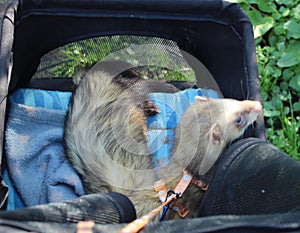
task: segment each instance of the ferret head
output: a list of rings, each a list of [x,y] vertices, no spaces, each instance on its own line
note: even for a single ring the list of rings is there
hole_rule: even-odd
[[[210,126],[210,128],[207,128],[207,133],[203,137],[204,141],[207,141],[207,146],[202,160],[200,165],[198,174],[200,175],[206,173],[213,165],[227,144],[243,135],[246,129],[255,122],[262,111],[262,107],[260,102],[247,100],[239,101],[232,99],[208,99],[201,97],[196,97],[195,99],[196,105],[204,105],[198,108],[204,110],[202,114],[206,114],[205,118]],[[200,119],[201,124],[200,125],[200,131],[203,124]]]
[[[260,102],[247,100],[242,101],[238,101],[233,99],[209,99],[197,96],[195,99],[195,104],[202,105],[206,105],[199,108],[206,108],[203,110],[203,114],[210,115],[211,130],[212,134],[211,137],[213,144],[219,144],[222,136],[223,136],[224,143],[228,143],[241,136],[245,131],[247,127],[255,122],[262,111],[262,107]],[[221,135],[218,134],[221,133]]]
[[[176,135],[178,141],[177,143],[175,155],[184,164],[188,164],[187,168],[193,173],[199,175],[203,175],[212,167],[227,144],[240,137],[245,131],[247,127],[255,122],[262,111],[262,105],[257,101],[251,101],[249,100],[239,101],[231,99],[209,99],[199,96],[195,98],[195,102],[189,107],[182,117],[179,131],[179,135]],[[187,157],[183,158],[179,158],[178,156],[182,157],[182,152]]]

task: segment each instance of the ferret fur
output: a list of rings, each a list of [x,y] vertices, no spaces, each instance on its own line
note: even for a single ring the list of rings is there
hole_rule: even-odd
[[[198,178],[206,174],[229,142],[241,136],[246,128],[253,123],[261,112],[261,106],[259,102],[253,101],[238,101],[230,99],[206,99],[198,96],[194,103],[188,107],[175,131],[175,141],[170,162],[161,168],[153,169],[153,159],[146,142],[146,133],[145,114],[139,106],[146,99],[145,94],[152,91],[144,81],[133,82],[131,86],[125,86],[108,72],[99,69],[95,69],[87,73],[74,93],[72,99],[67,116],[64,135],[67,154],[69,160],[82,179],[86,193],[97,193],[118,192],[126,195],[134,204],[138,217],[146,214],[161,204],[157,194],[153,188],[154,182],[161,178],[165,179],[168,190],[173,190],[181,178],[183,169],[187,169],[194,177]],[[190,185],[179,202],[191,210],[191,217],[196,215],[204,192],[194,185]],[[166,218],[171,219],[175,217],[174,212],[168,211]],[[141,90],[145,93],[140,94]]]

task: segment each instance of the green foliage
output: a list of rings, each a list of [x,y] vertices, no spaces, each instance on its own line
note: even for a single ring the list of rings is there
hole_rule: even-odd
[[[60,52],[64,58],[64,61],[59,64],[54,66],[50,71],[53,77],[72,77],[78,68],[79,67],[89,68],[97,62],[112,53],[129,45],[129,44],[122,40],[122,37],[116,36],[113,37],[92,38],[87,40],[83,40],[77,43],[71,43],[66,45],[60,49]]]
[[[136,66],[147,64],[160,64],[160,66],[149,66],[145,69],[141,68],[142,78],[146,79],[151,78],[178,81],[194,81],[196,80],[194,72],[191,68],[187,67],[183,64],[175,64],[173,57],[168,54],[164,54],[162,49],[158,51],[156,45],[159,44],[166,46],[173,46],[171,42],[158,40],[156,38],[136,36],[119,36],[107,36],[88,39],[68,44],[58,50],[59,55],[61,61],[56,64],[46,72],[50,72],[50,77],[72,77],[78,68],[90,68],[99,61],[104,59],[125,60]],[[147,49],[147,57],[145,57],[145,49]],[[169,70],[165,68],[169,66]]]
[[[230,2],[237,2],[248,15],[253,25],[256,47],[259,72],[261,83],[261,88],[264,107],[264,114],[266,122],[268,139],[280,149],[296,159],[300,160],[300,140],[299,142],[300,114],[300,39],[300,0],[233,0]]]

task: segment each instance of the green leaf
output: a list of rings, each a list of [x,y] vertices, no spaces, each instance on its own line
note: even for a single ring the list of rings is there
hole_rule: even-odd
[[[280,88],[283,89],[288,89],[289,86],[288,83],[283,81],[283,82],[280,83]]]
[[[298,75],[294,77],[290,80],[289,85],[291,87],[295,90],[299,92],[300,92],[300,74],[298,74]]]
[[[268,16],[262,16],[262,15],[259,11],[255,10],[250,10],[249,12],[248,10],[248,15],[253,25],[254,33],[254,39],[263,35],[267,32],[275,25],[275,21],[272,17]]]
[[[278,51],[282,51],[286,49],[285,43],[283,42],[279,42],[278,44],[277,42],[277,47]]]
[[[284,8],[286,7],[281,6],[279,10],[280,14],[281,12],[281,17],[287,17],[290,13],[290,9],[288,8]]]
[[[295,74],[294,70],[290,68],[286,68],[288,69],[284,69],[282,73],[282,77],[284,81],[285,80],[286,81],[291,79]]]
[[[278,42],[278,35],[275,34],[274,30],[272,30],[269,35],[268,38],[269,43],[272,48],[275,47]]]
[[[274,86],[273,90],[273,94],[274,93],[278,94],[280,92],[280,88],[278,86]]]
[[[293,110],[296,111],[300,111],[300,102],[297,102],[293,104]]]
[[[284,30],[285,28],[288,32],[288,37],[297,39],[300,38],[300,24],[298,23],[293,19],[292,19],[288,21],[284,24]]]
[[[277,4],[282,5],[282,4],[288,6],[293,3],[292,2],[291,0],[275,0]]]
[[[300,73],[300,66],[296,66],[293,70],[296,74]]]
[[[275,12],[276,10],[276,6],[273,1],[267,0],[257,0],[257,4],[259,9],[264,12],[269,13]]]
[[[267,117],[273,117],[280,116],[280,112],[277,110],[270,110],[264,109],[264,116]]]
[[[283,109],[283,113],[284,115],[288,115],[290,112],[290,108],[287,106],[286,105]]]
[[[294,18],[299,19],[300,17],[300,4],[299,4],[294,8],[293,12],[294,14]]]
[[[281,24],[277,25],[276,25],[273,30],[274,32],[277,36],[280,35],[284,34],[286,28],[283,28],[285,27]]]
[[[296,65],[300,63],[300,43],[298,42],[299,43],[294,43],[290,44],[286,50],[282,55],[278,61],[277,64],[279,67],[290,67]]]
[[[281,18],[281,14],[280,13],[276,11],[277,12],[273,12],[272,15],[272,16],[275,20],[279,20]]]
[[[270,102],[265,102],[264,105],[264,116],[267,117],[273,117],[278,116],[280,115],[280,111],[276,110],[275,106]]]
[[[282,100],[283,100],[285,99],[283,95],[280,95],[280,98],[276,97],[277,98],[273,97],[272,100],[273,104],[275,105],[276,109],[281,110],[282,110],[284,106]]]

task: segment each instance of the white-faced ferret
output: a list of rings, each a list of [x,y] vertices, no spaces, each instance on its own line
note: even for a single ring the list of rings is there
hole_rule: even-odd
[[[181,118],[181,122],[177,127],[175,133],[175,142],[171,154],[171,158],[168,164],[159,168],[153,169],[153,158],[148,148],[146,137],[147,130],[145,120],[149,104],[144,105],[146,94],[159,86],[161,90],[166,89],[168,93],[176,90],[169,90],[169,86],[164,87],[165,83],[148,83],[140,80],[133,81],[127,86],[122,81],[122,76],[115,77],[100,67],[92,68],[85,76],[73,94],[66,120],[65,133],[65,140],[68,159],[81,177],[86,193],[96,193],[117,192],[125,194],[133,203],[136,209],[138,218],[146,214],[161,204],[157,193],[154,189],[154,182],[160,179],[164,179],[167,190],[174,190],[182,177],[182,170],[186,169],[197,180],[214,168],[213,164],[222,152],[226,145],[243,134],[246,128],[254,122],[261,113],[262,109],[261,104],[256,101],[239,101],[231,99],[208,99],[201,97],[196,97],[194,103],[190,105]],[[204,191],[191,183],[184,194],[179,198],[177,203],[190,210],[189,217],[196,216]],[[150,103],[150,113],[158,114],[159,110]],[[166,220],[176,217],[173,211],[167,211]]]

